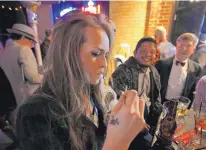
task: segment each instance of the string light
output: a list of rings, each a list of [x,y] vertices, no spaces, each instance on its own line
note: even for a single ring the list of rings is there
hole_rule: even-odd
[[[18,6],[14,8],[15,7],[10,6],[0,5],[0,8],[5,9],[6,8],[10,10],[10,11],[15,10],[15,11],[19,11],[19,9],[22,9],[22,6]]]

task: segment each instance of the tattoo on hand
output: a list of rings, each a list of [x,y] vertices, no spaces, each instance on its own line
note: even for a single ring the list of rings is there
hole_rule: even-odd
[[[116,120],[112,114],[111,119],[109,124],[114,125],[119,125],[119,121],[117,117]]]

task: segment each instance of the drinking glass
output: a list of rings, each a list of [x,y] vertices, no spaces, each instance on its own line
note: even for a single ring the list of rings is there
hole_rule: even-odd
[[[195,130],[200,134],[201,138],[206,138],[206,113],[204,112],[196,112],[195,117]]]
[[[164,101],[163,106],[165,110],[167,115],[172,115],[174,118],[176,115],[177,103],[178,105],[177,101],[170,100],[165,102]]]
[[[178,102],[177,109],[177,116],[181,117],[179,116],[185,116],[187,112],[187,108],[188,108],[191,102],[188,98],[181,96],[173,98],[173,101],[177,101]]]
[[[161,121],[160,128],[160,136],[164,138],[165,139],[172,139],[173,136],[177,125],[176,126],[175,115],[176,117],[177,102],[173,101],[168,101],[163,103],[163,106],[166,111],[165,112],[166,115],[164,117]]]

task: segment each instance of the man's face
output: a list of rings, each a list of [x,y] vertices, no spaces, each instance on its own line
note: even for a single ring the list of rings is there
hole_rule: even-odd
[[[21,39],[21,42],[23,46],[26,46],[30,48],[33,48],[35,44],[33,40],[32,42],[32,40],[27,38],[23,36]]]
[[[177,41],[176,46],[176,58],[177,56],[178,60],[183,61],[189,58],[194,51],[195,50],[195,46],[193,41],[187,40],[181,40],[181,39]]]
[[[143,42],[138,49],[135,54],[135,57],[141,64],[150,66],[151,65],[152,65],[156,58],[156,47],[155,43],[151,42]]]

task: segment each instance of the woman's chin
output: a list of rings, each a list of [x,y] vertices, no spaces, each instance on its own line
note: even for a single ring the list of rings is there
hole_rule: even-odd
[[[98,80],[90,81],[91,86],[92,85],[95,85],[99,84],[100,80],[101,79],[96,79]]]

